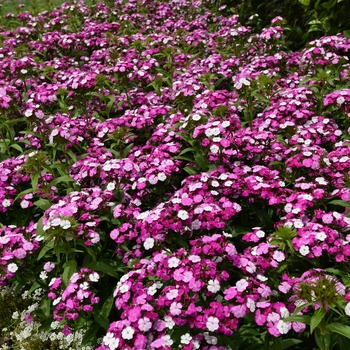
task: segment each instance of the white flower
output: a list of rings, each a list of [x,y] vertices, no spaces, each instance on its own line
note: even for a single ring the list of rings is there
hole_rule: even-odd
[[[173,289],[171,290],[166,293],[166,297],[168,300],[172,300],[177,298],[179,293],[178,290],[179,289]]]
[[[89,276],[89,280],[92,282],[96,282],[98,281],[100,276],[99,275],[97,272],[92,272]]]
[[[171,346],[173,344],[173,340],[171,339],[170,335],[166,335],[162,337],[165,341],[165,343],[167,346]]]
[[[122,338],[127,340],[131,340],[133,337],[135,331],[134,330],[131,326],[127,326],[124,330],[123,328],[122,334]]]
[[[13,263],[10,263],[7,268],[8,268],[8,271],[12,273],[15,273],[18,269],[18,268],[17,264]]]
[[[275,251],[273,254],[273,259],[274,259],[278,262],[284,261],[285,260],[285,256],[283,252],[281,251]]]
[[[345,314],[348,316],[350,316],[350,302],[346,304],[348,305],[345,306]]]
[[[152,323],[151,323],[149,318],[145,317],[138,320],[138,326],[140,331],[142,332],[146,332],[150,330],[152,326]]]
[[[219,147],[217,145],[214,145],[210,146],[210,149],[211,153],[217,154],[219,151]]]
[[[154,246],[154,239],[152,238],[147,238],[144,243],[144,245],[143,243],[145,249],[148,250],[153,248]]]
[[[61,301],[61,297],[56,298],[53,302],[53,306],[55,306]]]
[[[300,247],[299,252],[301,255],[306,256],[308,253],[309,255],[310,250],[308,246],[304,245]]]
[[[169,259],[168,262],[168,266],[171,268],[176,268],[179,264],[180,260],[178,258],[174,257],[173,257]]]
[[[176,316],[181,314],[182,310],[180,309],[182,309],[182,305],[181,303],[173,302],[170,306],[170,312],[171,314]]]
[[[89,285],[86,281],[82,283],[79,285],[79,288],[83,290],[87,290],[89,287]]]
[[[156,295],[157,289],[155,285],[153,285],[149,287],[147,293],[151,296],[153,296],[155,293]]]
[[[172,329],[174,327],[175,323],[172,318],[171,316],[165,316],[164,318],[165,324],[167,328]]]
[[[162,172],[157,175],[157,176],[160,181],[165,181],[166,179],[166,175]]]
[[[25,111],[24,115],[27,117],[28,117],[32,116],[33,112],[33,111],[29,109]]]
[[[71,224],[69,220],[61,220],[60,225],[63,229],[67,229],[71,227]]]
[[[4,207],[8,207],[12,204],[11,203],[9,199],[4,199],[2,202],[2,206]]]
[[[246,306],[251,310],[249,311],[254,312],[256,308],[256,305],[254,300],[250,298],[248,298],[246,304]]]
[[[279,320],[277,323],[277,328],[281,335],[282,334],[287,334],[289,330],[288,324],[282,320]]]
[[[265,237],[265,232],[261,230],[259,230],[255,233],[258,238],[262,238]]]
[[[121,294],[123,294],[127,292],[130,288],[127,284],[123,284],[120,288],[119,290]]]
[[[103,343],[108,346],[111,350],[114,350],[118,348],[119,344],[119,339],[114,337],[114,334],[110,332],[109,332],[104,336],[103,341]]]
[[[325,232],[320,231],[322,232],[317,232],[316,234],[316,238],[321,241],[324,241],[327,237],[327,235],[325,233]]]
[[[219,291],[220,289],[220,285],[219,281],[215,279],[216,280],[209,280],[207,288],[210,292],[215,293]]]
[[[40,276],[39,274],[40,279],[44,280],[48,278],[47,272],[45,271],[41,271]]]
[[[188,333],[187,333],[183,335],[182,334],[180,342],[183,344],[187,344],[185,345],[189,344],[192,339],[191,335]]]
[[[242,279],[236,282],[236,287],[238,292],[241,292],[245,291],[248,286],[248,282],[244,279]]]
[[[189,216],[187,212],[188,211],[183,210],[179,210],[178,214],[176,215],[182,220],[186,220],[190,217]]]
[[[193,263],[200,262],[201,260],[200,256],[196,255],[190,255],[188,258],[188,260],[192,261]]]
[[[115,183],[110,182],[109,184],[108,182],[107,189],[107,190],[112,191],[115,189]]]
[[[206,327],[207,327],[209,331],[213,332],[217,330],[219,327],[219,319],[216,317],[210,316],[207,321],[206,323]]]

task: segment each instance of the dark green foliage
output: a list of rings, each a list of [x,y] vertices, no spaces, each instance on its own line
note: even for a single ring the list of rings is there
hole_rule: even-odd
[[[273,18],[279,16],[283,17],[286,22],[287,28],[286,37],[289,48],[295,50],[299,49],[304,46],[307,42],[325,35],[332,35],[342,33],[347,36],[350,36],[350,22],[349,18],[350,10],[350,0],[267,0],[263,1],[259,0],[218,0],[216,4],[218,7],[226,5],[226,11],[232,11],[240,16],[240,20],[242,24],[252,26],[254,31],[258,31],[262,28],[268,26]],[[259,17],[252,18],[257,13]]]

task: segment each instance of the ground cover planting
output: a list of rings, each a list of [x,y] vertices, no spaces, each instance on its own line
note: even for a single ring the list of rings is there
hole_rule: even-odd
[[[258,32],[253,31],[255,16],[244,27],[233,10],[206,0],[190,1],[117,0],[86,4],[82,1],[66,3],[51,12],[7,14],[0,33],[0,349],[112,349],[182,349],[186,350],[271,349],[329,349],[348,350],[350,345],[350,219],[349,215],[350,161],[349,135],[350,121],[349,55],[350,41],[341,34],[323,37],[308,43],[301,51],[289,51],[284,39],[288,26],[281,17],[274,18],[269,26]]]

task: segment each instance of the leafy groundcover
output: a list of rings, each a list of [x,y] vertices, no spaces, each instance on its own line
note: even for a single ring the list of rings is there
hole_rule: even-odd
[[[136,349],[200,349],[209,350],[240,349],[331,349],[348,350],[350,346],[350,277],[349,273],[350,239],[349,195],[350,177],[349,117],[350,113],[349,63],[350,43],[342,34],[321,38],[309,43],[302,51],[292,52],[285,47],[284,33],[288,29],[282,18],[276,17],[270,26],[257,33],[252,30],[256,16],[251,17],[251,27],[240,25],[238,16],[228,9],[205,0],[188,1],[119,0],[86,5],[82,2],[66,3],[52,12],[8,14],[7,25],[0,28],[0,328],[0,349]]]

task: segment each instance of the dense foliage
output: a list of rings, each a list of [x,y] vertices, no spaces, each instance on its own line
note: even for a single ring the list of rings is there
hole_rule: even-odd
[[[240,15],[241,23],[245,25],[251,25],[253,29],[261,29],[269,24],[272,19],[277,16],[284,17],[285,25],[286,42],[291,49],[300,49],[309,41],[319,38],[325,35],[334,35],[340,33],[344,33],[348,38],[350,35],[350,23],[348,15],[350,12],[350,2],[346,0],[268,0],[264,1],[258,0],[218,0],[217,4],[226,5],[228,10],[232,10]],[[255,13],[259,15],[259,18],[254,18]]]
[[[349,141],[350,115],[349,63],[350,41],[341,33],[311,41],[301,51],[289,51],[285,38],[285,22],[278,16],[262,30],[240,24],[238,15],[205,0],[189,1],[118,0],[86,6],[84,2],[66,3],[52,12],[8,14],[0,33],[0,312],[4,318],[1,324],[0,349],[205,349],[331,349],[348,350],[350,343],[350,281],[349,268],[350,248],[349,219],[350,154]]]

